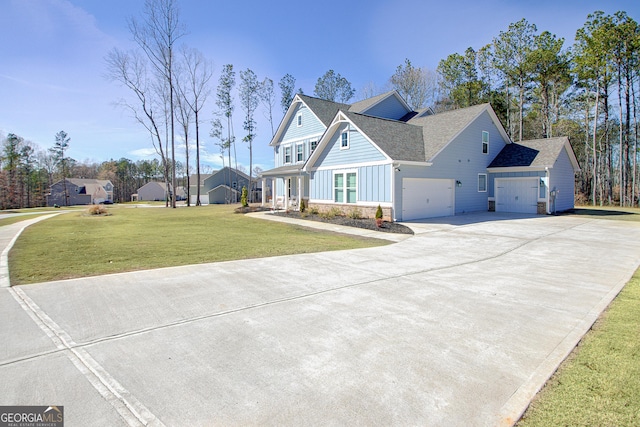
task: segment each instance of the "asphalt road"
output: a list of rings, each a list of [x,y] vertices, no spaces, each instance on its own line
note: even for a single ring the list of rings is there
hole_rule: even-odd
[[[171,426],[256,425],[370,425],[490,426],[513,424],[533,396],[640,265],[640,224],[564,216],[526,216],[485,213],[412,224],[416,236],[384,247],[180,267],[30,285],[0,290],[0,405],[64,405],[66,426],[166,425]],[[15,227],[0,227],[0,244],[6,244]]]

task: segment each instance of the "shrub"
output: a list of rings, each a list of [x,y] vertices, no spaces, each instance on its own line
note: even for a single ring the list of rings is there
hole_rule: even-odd
[[[362,214],[360,210],[358,208],[354,208],[348,213],[348,217],[352,219],[360,219],[362,218]]]
[[[311,207],[310,210],[310,214],[315,215],[319,215],[319,213],[320,213],[318,208],[316,207]]]
[[[248,205],[248,192],[246,186],[243,186],[241,196],[241,203],[242,207],[247,207]]]
[[[375,218],[378,219],[382,219],[383,217],[383,213],[382,209],[380,205],[378,205],[375,215]]]
[[[306,205],[304,199],[302,199],[300,203],[300,212],[303,213],[304,213],[306,209]]]
[[[108,215],[108,211],[106,207],[102,205],[90,205],[87,209],[87,214],[92,215]]]

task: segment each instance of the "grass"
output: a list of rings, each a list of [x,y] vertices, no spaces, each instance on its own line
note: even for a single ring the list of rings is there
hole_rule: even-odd
[[[640,208],[609,206],[598,207],[600,206],[579,206],[569,212],[568,215],[585,216],[600,219],[605,219],[629,221],[640,222]]]
[[[13,285],[162,267],[303,253],[370,247],[388,244],[386,241],[315,231],[302,227],[257,219],[233,213],[235,206],[219,205],[173,209],[161,207],[149,208],[121,205],[108,207],[111,216],[88,215],[85,210],[66,213],[28,227],[17,241],[9,255],[9,268]]]
[[[535,398],[521,420],[516,424],[520,427],[555,426],[603,426],[629,427],[640,425],[640,268],[618,296],[585,336],[579,345]]]

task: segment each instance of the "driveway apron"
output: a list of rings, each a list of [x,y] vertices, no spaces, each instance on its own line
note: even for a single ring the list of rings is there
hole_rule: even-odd
[[[637,223],[566,216],[501,215],[486,213],[408,224],[417,232],[413,238],[383,247],[187,266],[44,283],[0,289],[0,335],[6,344],[0,352],[0,404],[64,405],[68,425],[383,425],[484,426],[513,425],[531,399],[640,265],[640,227]]]

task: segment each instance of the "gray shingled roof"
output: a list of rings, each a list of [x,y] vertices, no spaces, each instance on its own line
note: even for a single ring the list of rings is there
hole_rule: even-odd
[[[423,128],[425,152],[425,157],[421,159],[414,159],[424,161],[432,161],[434,156],[440,152],[448,143],[485,109],[489,108],[489,104],[482,104],[474,106],[435,114],[423,117],[416,117],[411,119],[406,123],[418,126]]]
[[[339,110],[343,110],[347,111],[350,107],[349,105],[312,97],[306,95],[298,94],[298,95],[320,120],[326,127],[328,127]]]
[[[423,142],[422,128],[416,126],[393,120],[374,117],[356,113],[343,112],[347,117],[359,128],[393,160],[406,161],[424,161],[425,157],[425,148]]]
[[[488,168],[509,167],[536,167],[540,168],[547,167],[553,167],[567,140],[567,137],[558,137],[554,138],[521,141],[516,143],[507,144],[490,164]]]

